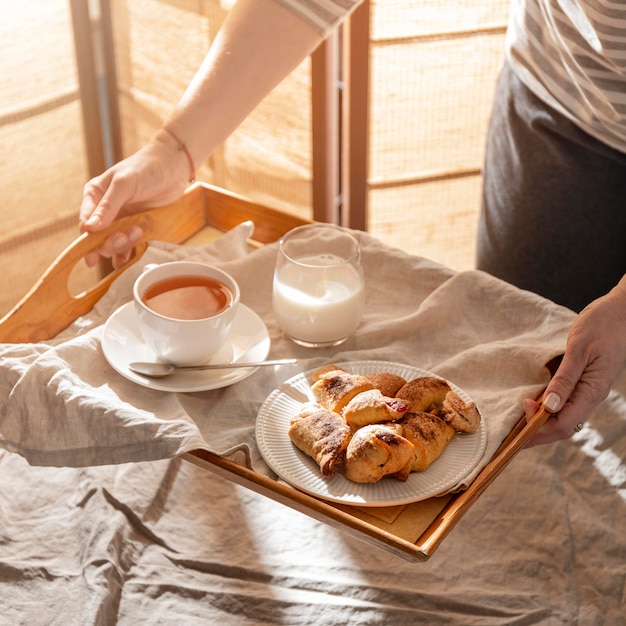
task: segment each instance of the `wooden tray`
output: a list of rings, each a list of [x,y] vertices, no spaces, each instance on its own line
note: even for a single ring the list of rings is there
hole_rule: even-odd
[[[299,218],[249,201],[226,191],[201,183],[196,183],[175,203],[126,218],[100,233],[82,235],[60,255],[28,293],[0,322],[0,342],[9,343],[37,342],[52,338],[80,316],[88,313],[118,275],[141,257],[151,239],[181,244],[203,230],[224,232],[247,220],[255,222],[253,241],[260,245],[275,241],[289,229],[307,222]],[[193,451],[182,455],[186,460],[348,533],[410,560],[421,561],[428,559],[475,501],[541,426],[549,415],[541,406],[529,422],[522,416],[488,464],[465,491],[401,506],[362,508],[325,502],[281,482],[259,474],[236,462],[202,450]],[[123,267],[106,276],[95,286],[76,296],[70,294],[68,284],[71,272],[87,253],[102,243],[111,232],[131,223],[140,224],[145,234],[137,245],[133,259]]]

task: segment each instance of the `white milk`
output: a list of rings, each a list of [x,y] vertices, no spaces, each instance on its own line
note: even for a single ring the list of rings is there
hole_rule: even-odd
[[[298,259],[299,264],[288,263],[277,268],[274,279],[273,296],[273,306],[275,314],[283,331],[292,338],[313,344],[331,343],[345,338],[356,330],[363,312],[364,304],[364,293],[362,276],[353,266],[331,255],[325,255]]]

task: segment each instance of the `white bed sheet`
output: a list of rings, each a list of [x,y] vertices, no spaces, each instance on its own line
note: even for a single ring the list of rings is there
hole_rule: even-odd
[[[0,451],[0,624],[15,625],[163,624],[243,626],[264,624],[323,625],[352,624],[416,625],[573,624],[606,626],[624,624],[626,604],[626,399],[615,393],[575,439],[522,452],[471,509],[427,563],[411,563],[221,479],[181,459],[80,469],[30,467],[21,456]]]
[[[427,563],[411,563],[237,486],[175,457],[135,464],[85,466],[64,449],[63,467],[36,467],[17,454],[0,449],[0,626],[154,624],[243,626],[260,624],[329,625],[349,624],[414,625],[623,625],[626,607],[626,379],[575,439],[522,452],[476,503]],[[375,358],[378,343],[395,362],[404,358],[405,341],[387,341],[390,327],[371,316],[360,346],[340,358]],[[443,372],[466,388],[476,372],[448,356]],[[22,405],[20,442],[29,433],[34,401],[25,394]],[[496,417],[500,412],[501,389],[480,396]],[[46,448],[54,448],[61,417],[53,410]],[[15,365],[4,369],[18,380],[29,360],[16,358]],[[261,312],[268,308],[251,284],[247,295]],[[394,251],[393,269],[415,262]],[[429,291],[416,273],[405,271],[416,283],[414,292]],[[555,349],[544,336],[535,349],[550,352]],[[378,281],[373,296],[384,299],[387,286]],[[479,377],[469,392],[478,394],[485,378]],[[441,309],[433,305],[430,319],[435,324]],[[370,275],[389,270],[371,263]],[[280,356],[280,336],[274,332],[275,348]],[[10,389],[14,381],[4,379],[0,387]],[[508,314],[520,311],[522,296]],[[274,387],[258,375],[264,390]],[[71,433],[72,421],[66,417],[65,432]]]

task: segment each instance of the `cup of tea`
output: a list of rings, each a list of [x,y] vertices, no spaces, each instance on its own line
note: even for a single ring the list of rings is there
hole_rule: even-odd
[[[359,244],[355,237],[347,230],[331,224],[316,223],[298,227],[290,231],[280,240],[273,281],[273,310],[279,324],[285,334],[297,344],[307,347],[322,347],[335,346],[344,342],[358,327],[364,308],[364,283]]]
[[[138,325],[144,340],[160,359],[178,366],[202,364],[210,360],[225,344],[229,336],[240,303],[240,292],[238,284],[229,274],[218,268],[202,263],[187,261],[176,261],[148,267],[134,282],[133,295]]]

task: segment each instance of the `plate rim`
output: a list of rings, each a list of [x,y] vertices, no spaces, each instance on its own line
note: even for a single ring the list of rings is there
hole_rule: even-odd
[[[239,382],[252,375],[259,368],[239,369],[217,377],[214,372],[193,372],[194,376],[206,376],[210,380],[188,384],[174,383],[168,384],[167,379],[150,379],[139,375],[120,365],[117,359],[112,358],[110,351],[111,335],[111,327],[135,305],[132,300],[118,307],[107,319],[104,325],[100,345],[105,359],[116,372],[131,382],[153,390],[170,392],[191,393],[206,391],[223,388]],[[262,355],[258,360],[265,360],[270,353],[271,343],[267,326],[259,315],[249,307],[240,302],[235,323],[245,315],[253,319],[264,336],[260,342],[255,343],[253,347],[265,343]],[[145,347],[145,342],[141,338],[138,325],[120,324],[124,328],[129,329],[129,335],[138,340]]]
[[[404,505],[449,493],[455,485],[460,483],[464,477],[470,474],[481,461],[487,445],[487,432],[484,417],[482,413],[479,429],[473,433],[462,434],[457,432],[454,437],[466,439],[472,437],[475,442],[475,450],[468,465],[464,466],[462,475],[455,474],[441,486],[437,486],[436,492],[425,492],[420,495],[407,493],[401,497],[383,497],[375,499],[351,495],[335,495],[327,490],[321,490],[306,484],[283,469],[282,465],[276,462],[264,430],[271,415],[273,406],[278,400],[303,405],[303,393],[313,399],[309,381],[310,375],[318,368],[316,367],[293,376],[268,395],[257,413],[255,432],[257,446],[261,455],[270,468],[283,480],[298,490],[326,501],[347,505],[365,507],[380,507]],[[427,375],[446,380],[454,391],[466,400],[471,400],[470,396],[454,383],[439,374],[408,364],[390,361],[375,360],[331,361],[349,371],[357,367],[359,373],[364,368],[374,368],[370,371],[390,371],[399,370],[409,373],[413,378]],[[314,473],[315,483],[332,488],[332,484],[342,481],[349,484],[353,492],[371,492],[379,483],[355,483],[340,475],[327,478],[322,476],[316,462],[294,446],[289,440],[292,447],[293,456],[297,458],[308,473]],[[396,487],[401,491],[411,492],[410,488],[402,489],[412,478],[408,482],[397,481]],[[418,472],[411,474],[422,478],[425,472]],[[288,394],[292,387],[297,391],[294,395]],[[303,390],[296,390],[298,381]],[[285,428],[285,437],[289,437]]]

